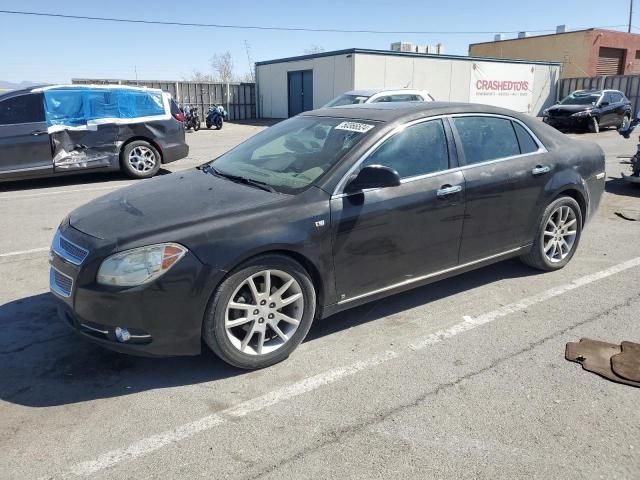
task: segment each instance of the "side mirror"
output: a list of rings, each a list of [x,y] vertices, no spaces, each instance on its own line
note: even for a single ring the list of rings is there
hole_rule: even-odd
[[[371,188],[382,188],[399,186],[402,183],[398,172],[391,168],[380,165],[371,165],[363,167],[355,178],[348,183],[345,190],[348,193],[352,193]]]

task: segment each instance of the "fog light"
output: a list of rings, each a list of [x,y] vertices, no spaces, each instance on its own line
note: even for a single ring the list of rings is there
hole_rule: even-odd
[[[131,339],[131,335],[129,331],[126,328],[116,327],[115,331],[115,335],[118,341],[122,343],[122,342],[126,342],[130,340]]]

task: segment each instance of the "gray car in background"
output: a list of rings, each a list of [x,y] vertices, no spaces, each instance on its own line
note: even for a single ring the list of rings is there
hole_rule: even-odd
[[[0,181],[85,172],[122,170],[131,178],[147,178],[156,174],[161,165],[186,157],[189,149],[185,141],[182,113],[168,94],[159,90],[123,87],[73,85],[37,87],[13,91],[0,95]]]

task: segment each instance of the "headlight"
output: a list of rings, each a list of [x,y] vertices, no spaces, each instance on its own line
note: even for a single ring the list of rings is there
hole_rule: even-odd
[[[579,112],[578,112],[571,115],[573,117],[583,117],[590,116],[592,112],[591,110],[587,110]]]
[[[542,115],[544,117],[548,116],[549,115],[549,111],[550,110],[547,109],[543,110]]]
[[[155,280],[164,274],[186,254],[187,248],[174,243],[165,243],[133,249],[115,254],[109,257],[102,262],[97,275],[97,282],[104,285],[117,286],[136,286]]]

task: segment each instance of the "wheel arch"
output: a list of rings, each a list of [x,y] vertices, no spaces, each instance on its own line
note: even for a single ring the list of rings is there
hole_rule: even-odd
[[[586,222],[587,210],[587,200],[585,194],[579,189],[574,186],[567,186],[558,192],[552,197],[551,201],[554,201],[562,196],[566,196],[572,198],[577,202],[580,207],[582,219],[582,226],[584,226]]]
[[[258,252],[254,252],[248,256],[237,259],[230,268],[226,269],[227,273],[216,287],[212,295],[217,291],[219,286],[228,276],[231,272],[241,265],[254,259],[259,257],[271,255],[280,255],[294,260],[302,266],[308,274],[315,289],[316,297],[316,318],[321,318],[326,295],[325,286],[319,269],[316,264],[303,254],[297,251],[284,248],[273,248]]]
[[[120,150],[119,156],[121,161],[123,160],[122,156],[127,145],[128,145],[135,141],[144,141],[148,143],[154,147],[160,156],[160,162],[164,164],[164,158],[162,149],[157,142],[150,138],[141,135],[137,135],[129,138],[121,145]]]

